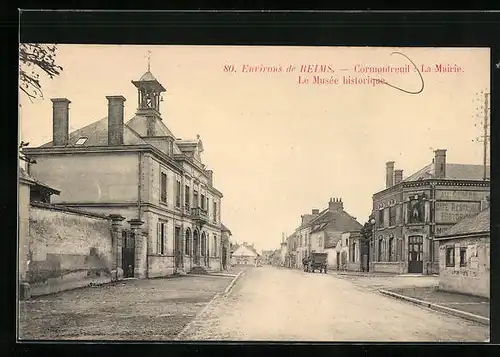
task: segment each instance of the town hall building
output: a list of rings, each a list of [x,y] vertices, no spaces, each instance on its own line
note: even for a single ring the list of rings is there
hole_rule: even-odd
[[[161,116],[160,105],[163,100],[162,95],[166,90],[149,70],[137,81],[132,81],[138,92],[136,115],[124,122],[124,96],[108,96],[108,116],[84,127],[69,133],[69,100],[65,98],[53,98],[53,140],[39,147],[23,149],[24,154],[37,161],[28,167],[30,175],[60,190],[61,194],[53,200],[52,204],[103,214],[117,214],[121,216],[123,229],[119,260],[125,277],[146,278],[188,272],[193,269],[210,270],[221,270],[222,243],[221,234],[221,202],[223,195],[213,184],[213,171],[206,168],[202,161],[203,144],[199,136],[193,140],[181,140],[172,133]]]

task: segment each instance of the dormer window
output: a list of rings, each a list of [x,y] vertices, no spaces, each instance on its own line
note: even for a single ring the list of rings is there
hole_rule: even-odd
[[[81,137],[76,141],[75,145],[82,145],[89,139],[86,137]]]

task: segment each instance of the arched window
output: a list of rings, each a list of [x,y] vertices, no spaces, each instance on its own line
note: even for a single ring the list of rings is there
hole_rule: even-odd
[[[394,238],[390,238],[388,244],[388,260],[390,263],[393,259],[393,242]]]
[[[189,228],[186,230],[185,237],[185,254],[189,256],[191,253],[191,245],[192,247],[191,238],[191,232]]]
[[[383,239],[381,238],[379,238],[378,243],[378,260],[379,262],[382,261],[382,257],[383,243]]]

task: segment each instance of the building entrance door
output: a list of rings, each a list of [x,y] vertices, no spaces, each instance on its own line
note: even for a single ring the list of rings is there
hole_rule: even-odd
[[[124,274],[124,278],[129,278],[134,277],[135,259],[135,238],[132,232],[122,231],[122,267]]]
[[[341,253],[337,252],[336,257],[336,269],[339,270],[340,270],[340,254]]]
[[[423,273],[423,236],[408,236],[408,273]]]
[[[195,230],[193,234],[193,248],[194,264],[196,265],[200,265],[200,261],[199,242],[199,234],[197,230]]]

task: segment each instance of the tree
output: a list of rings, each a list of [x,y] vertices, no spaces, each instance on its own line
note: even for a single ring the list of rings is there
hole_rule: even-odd
[[[30,101],[39,96],[43,98],[43,93],[39,79],[40,73],[44,73],[52,79],[56,76],[59,75],[63,68],[56,64],[55,60],[57,48],[56,45],[21,43],[19,49],[20,67],[19,72],[20,78],[19,87],[22,92],[27,95]]]

